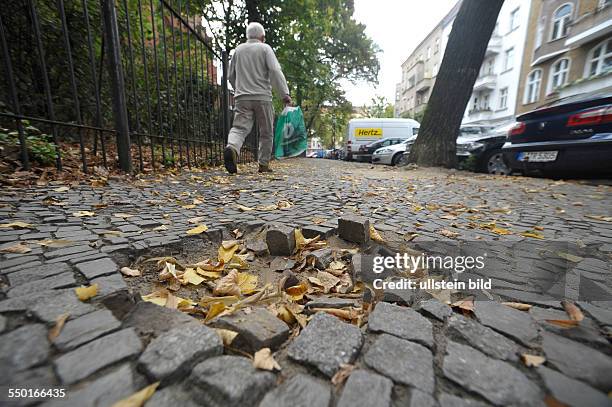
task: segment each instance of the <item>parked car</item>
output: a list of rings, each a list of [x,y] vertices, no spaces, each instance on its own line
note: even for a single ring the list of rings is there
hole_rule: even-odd
[[[373,153],[378,149],[383,147],[387,147],[393,145],[399,144],[406,140],[406,138],[392,137],[394,138],[385,138],[360,146],[358,150],[353,152],[353,160],[367,162],[371,162]]]
[[[378,141],[384,138],[399,138],[404,140],[418,133],[420,125],[417,121],[411,119],[379,118],[370,118],[366,119],[352,119],[349,122],[345,147],[345,160],[352,160],[358,153],[360,147],[370,143]]]
[[[495,128],[483,126],[462,126],[459,137],[457,138],[456,151],[458,162],[469,169],[479,172],[501,175],[510,175],[510,169],[505,162],[503,155],[502,148],[506,140],[509,129],[513,127],[513,123],[500,126]]]
[[[397,165],[406,150],[406,146],[409,140],[406,140],[401,143],[380,148],[375,151],[372,156],[372,163],[376,164]]]
[[[503,147],[504,157],[512,169],[526,173],[572,173],[572,175],[590,173],[605,174],[612,173],[612,87],[607,90],[571,96],[551,103],[538,109],[518,116],[516,125],[509,131],[508,140]]]

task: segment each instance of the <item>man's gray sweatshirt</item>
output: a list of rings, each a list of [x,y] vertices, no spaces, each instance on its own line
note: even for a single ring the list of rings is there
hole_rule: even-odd
[[[272,101],[272,86],[276,90],[281,98],[289,94],[288,86],[280,65],[271,47],[267,44],[255,39],[250,39],[245,43],[241,44],[237,47],[231,60],[228,77],[229,81],[234,89],[236,99],[243,100],[251,100]]]

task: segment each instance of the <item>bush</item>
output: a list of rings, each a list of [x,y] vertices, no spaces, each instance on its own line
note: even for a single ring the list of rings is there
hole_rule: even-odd
[[[43,165],[50,165],[54,163],[57,155],[57,148],[50,135],[44,134],[37,128],[28,124],[27,122],[23,122],[26,126],[24,128],[26,139],[26,143],[29,155],[31,159]],[[10,131],[0,128],[0,144],[9,147],[20,148],[19,133],[16,131]]]

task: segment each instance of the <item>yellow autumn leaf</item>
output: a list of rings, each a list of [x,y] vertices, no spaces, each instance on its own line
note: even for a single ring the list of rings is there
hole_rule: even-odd
[[[199,262],[194,265],[194,267],[199,268],[204,271],[221,272],[223,271],[225,266],[223,261],[221,261],[214,263],[209,259],[207,259],[207,260]]]
[[[223,302],[223,303],[226,307],[238,302],[240,300],[238,296],[235,296],[232,295],[228,296],[221,296],[217,297],[205,296],[200,299],[199,304],[200,306],[205,307],[209,307],[211,303],[218,302]]]
[[[544,239],[544,236],[541,234],[535,231],[526,231],[521,233],[521,235],[524,237],[528,237],[538,239]]]
[[[115,217],[121,218],[123,219],[127,219],[134,216],[135,215],[124,213],[116,213],[112,215]]]
[[[69,187],[65,186],[64,186],[54,189],[54,192],[67,192],[69,189]]]
[[[245,295],[253,293],[256,289],[258,281],[258,277],[255,275],[247,273],[238,273],[238,286],[239,284],[241,294]]]
[[[192,209],[196,208],[196,205],[194,204],[188,204],[186,205],[182,205],[182,208],[185,209]]]
[[[198,235],[208,230],[208,226],[202,224],[198,226],[187,231],[187,235]]]
[[[163,290],[159,290],[147,295],[141,296],[142,300],[148,302],[150,302],[163,307],[166,305],[168,297],[168,291],[164,289]]]
[[[263,348],[255,353],[253,361],[253,366],[257,369],[273,371],[274,370],[281,370],[281,368],[277,361],[273,357],[270,348]]]
[[[9,253],[23,254],[26,253],[31,252],[31,248],[30,248],[24,243],[22,241],[11,246],[1,249],[0,252]]]
[[[521,303],[515,302],[502,302],[501,304],[518,310],[525,311],[529,311],[532,307],[532,305],[528,304]]]
[[[112,407],[140,407],[144,406],[145,402],[153,395],[160,383],[161,382],[156,382],[146,387],[126,398],[115,403],[114,403]]]
[[[256,209],[254,208],[249,207],[242,205],[238,205],[240,204],[236,205],[238,209],[244,212],[252,211]]]
[[[200,275],[209,279],[216,279],[221,277],[221,271],[208,271],[204,270],[199,267],[196,268],[196,273]]]
[[[42,246],[55,248],[64,247],[68,246],[74,243],[73,241],[61,239],[45,239],[40,241],[34,242],[37,244]]]
[[[222,312],[226,310],[226,306],[225,305],[222,301],[217,301],[219,302],[214,302],[210,304],[204,322],[206,323],[210,321],[220,314]]]
[[[285,290],[286,292],[290,297],[293,301],[300,301],[307,292],[309,287],[307,283],[303,282],[299,284],[294,286],[289,287]]]
[[[309,244],[319,240],[320,237],[318,236],[308,239],[304,237],[302,232],[301,229],[295,229],[294,232],[296,244],[296,248],[299,250],[305,247]]]
[[[227,266],[229,268],[233,268],[241,270],[248,269],[249,267],[248,263],[245,260],[242,256],[235,254],[234,255],[230,260]]]
[[[525,354],[521,354],[521,359],[525,365],[525,366],[530,367],[536,367],[544,363],[546,360],[545,358],[541,356],[528,354],[524,353]]]
[[[76,217],[90,217],[95,216],[95,213],[91,211],[76,211],[78,212],[73,212],[72,215]]]
[[[369,231],[371,239],[377,242],[383,243],[384,241],[383,237],[380,234],[374,227],[373,225],[370,225]]]
[[[489,230],[492,232],[499,235],[505,235],[512,234],[512,232],[506,229],[497,227],[494,227]]]
[[[83,286],[75,288],[75,292],[77,296],[80,301],[86,301],[91,298],[97,295],[98,289],[99,287],[97,283],[89,286]]]
[[[202,282],[206,280],[197,274],[195,269],[191,268],[187,268],[181,278],[181,283],[186,284],[200,285]]]
[[[239,247],[238,242],[234,241],[224,241],[218,250],[218,260],[223,262],[225,264],[229,262]]]
[[[231,330],[218,328],[214,328],[217,334],[220,338],[221,339],[224,346],[230,346],[233,341],[238,334],[237,332]]]
[[[51,343],[52,342],[58,337],[65,323],[69,316],[69,313],[65,313],[60,315],[56,318],[55,325],[49,330],[48,335],[48,339]]]
[[[33,225],[31,224],[19,221],[14,222],[1,224],[0,223],[0,228],[9,228],[20,229],[33,228]]]
[[[152,229],[154,231],[164,231],[168,230],[168,227],[165,225],[162,225],[158,226]]]

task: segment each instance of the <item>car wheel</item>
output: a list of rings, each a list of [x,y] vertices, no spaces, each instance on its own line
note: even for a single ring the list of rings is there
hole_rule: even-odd
[[[392,158],[391,165],[393,166],[397,166],[401,159],[403,154],[400,152],[401,153],[396,153]]]
[[[483,170],[489,174],[498,175],[509,175],[511,172],[510,168],[507,165],[504,160],[502,151],[495,150],[488,153],[484,161],[484,166]]]

